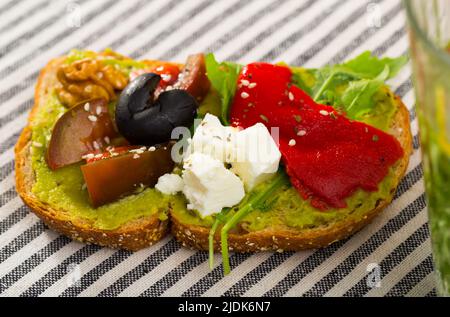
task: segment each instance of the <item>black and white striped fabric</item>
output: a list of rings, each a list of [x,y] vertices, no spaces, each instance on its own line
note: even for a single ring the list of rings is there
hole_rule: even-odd
[[[34,85],[39,71],[51,58],[64,54],[71,48],[85,48],[99,50],[109,47],[133,58],[146,58],[181,61],[190,53],[211,51],[216,53],[219,60],[284,62],[307,67],[317,67],[351,58],[365,50],[372,50],[378,55],[396,56],[407,52],[408,44],[405,28],[405,15],[399,0],[80,0],[72,1],[50,0],[0,0],[0,296],[310,296],[434,296],[435,288],[418,141],[410,67],[405,68],[390,84],[410,109],[415,149],[406,175],[391,206],[369,226],[351,238],[323,250],[281,254],[265,253],[251,255],[231,254],[232,274],[223,278],[219,256],[213,271],[208,270],[207,254],[183,249],[170,235],[151,248],[134,253],[113,250],[74,242],[49,230],[21,201],[14,188],[13,147],[27,119],[28,111],[32,105]]]

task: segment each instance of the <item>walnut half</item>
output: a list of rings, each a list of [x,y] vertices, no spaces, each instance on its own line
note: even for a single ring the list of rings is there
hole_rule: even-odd
[[[108,102],[117,98],[116,94],[116,90],[123,90],[128,83],[128,78],[121,72],[112,65],[104,65],[101,61],[91,58],[81,59],[70,64],[65,64],[60,66],[57,72],[57,77],[62,86],[55,90],[61,102],[67,107],[71,107],[83,101],[96,98],[104,98]]]

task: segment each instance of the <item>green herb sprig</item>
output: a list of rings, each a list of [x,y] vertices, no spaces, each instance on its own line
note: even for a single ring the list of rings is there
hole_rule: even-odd
[[[352,119],[359,119],[364,115],[371,111],[375,106],[375,101],[373,97],[385,83],[385,81],[396,76],[409,60],[408,56],[401,56],[397,58],[378,58],[368,51],[363,53],[354,59],[342,64],[331,65],[318,69],[310,70],[315,78],[315,84],[310,90],[311,95],[316,102],[342,108],[348,117]],[[294,81],[303,89],[304,84],[299,78],[299,76],[294,76]],[[344,86],[345,90],[341,91]]]
[[[230,62],[226,62],[218,63],[213,54],[210,53],[205,56],[207,75],[214,89],[217,90],[221,98],[221,120],[224,125],[229,125],[229,111],[232,100],[236,91],[238,77],[243,66]]]
[[[221,241],[221,250],[223,262],[223,269],[225,275],[229,274],[231,270],[229,260],[228,235],[230,230],[236,227],[236,225],[252,211],[267,208],[266,203],[271,196],[279,189],[283,186],[289,184],[289,180],[284,172],[279,171],[269,183],[264,186],[264,189],[256,193],[239,206],[238,210],[233,214],[228,211],[223,211],[212,227],[209,238],[210,264],[211,268],[213,264],[214,248],[214,236],[220,223],[224,223],[220,233]],[[223,217],[227,218],[226,221]]]

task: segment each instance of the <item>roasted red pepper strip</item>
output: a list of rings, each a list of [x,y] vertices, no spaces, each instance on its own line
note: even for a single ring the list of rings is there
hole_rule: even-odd
[[[364,123],[352,121],[339,114],[331,107],[317,104],[302,90],[291,84],[292,73],[289,68],[263,63],[255,63],[244,67],[239,77],[238,87],[231,110],[231,119],[234,126],[246,128],[260,122],[269,128],[278,127],[280,134],[280,149],[287,172],[293,185],[305,199],[310,199],[313,206],[320,209],[343,208],[347,206],[345,200],[360,188],[366,191],[376,191],[380,182],[387,176],[389,168],[403,156],[403,149],[394,137]]]

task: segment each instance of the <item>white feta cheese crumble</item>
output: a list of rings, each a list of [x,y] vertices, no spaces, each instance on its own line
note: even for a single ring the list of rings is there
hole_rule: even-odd
[[[226,127],[222,125],[220,121],[215,115],[207,114],[195,131],[194,135],[189,145],[186,153],[186,157],[193,153],[201,153],[212,157],[222,162],[230,162],[233,156],[233,145],[235,136],[238,130],[232,127]]]
[[[183,180],[179,175],[175,174],[166,174],[160,177],[159,178],[157,184],[156,183],[155,188],[164,194],[169,195],[173,195],[183,190],[184,184]]]
[[[236,161],[232,163],[232,171],[239,176],[244,182],[246,189],[250,190],[259,184],[269,179],[278,171],[281,155],[277,145],[264,124],[259,123],[240,132],[236,135]]]
[[[245,196],[244,185],[240,178],[227,169],[222,162],[207,155],[200,153],[194,153],[185,160],[184,165],[183,177],[184,185],[183,192],[189,202],[188,209],[197,210],[202,218],[215,214],[220,213],[223,208],[236,206]]]

